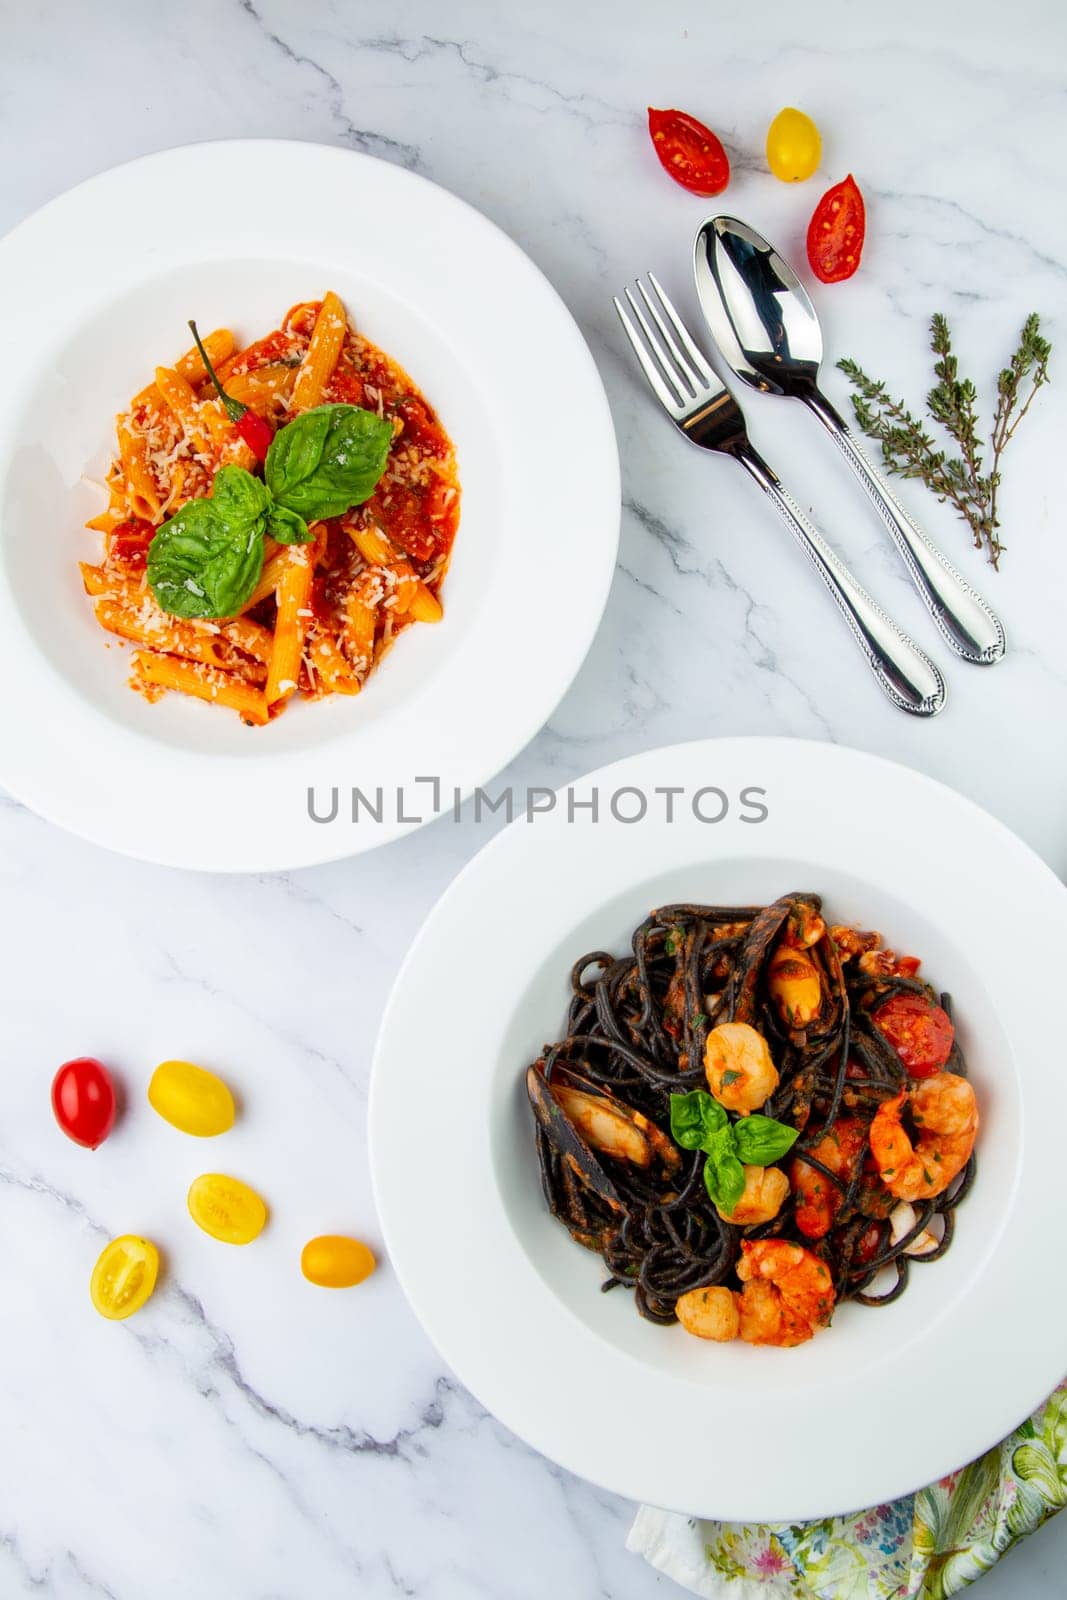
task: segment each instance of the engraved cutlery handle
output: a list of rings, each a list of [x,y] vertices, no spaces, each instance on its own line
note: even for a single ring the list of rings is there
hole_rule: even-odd
[[[848,425],[824,395],[817,391],[803,398],[827,430],[873,502],[888,529],[921,596],[946,642],[961,657],[976,664],[991,665],[1003,657],[1006,645],[1004,629],[996,614],[932,543],[905,510],[871,462]]]
[[[933,716],[943,708],[946,692],[944,680],[936,665],[910,639],[859,584],[785,490],[776,474],[750,445],[736,456],[769,497],[824,581],[885,694],[901,709],[922,717]]]

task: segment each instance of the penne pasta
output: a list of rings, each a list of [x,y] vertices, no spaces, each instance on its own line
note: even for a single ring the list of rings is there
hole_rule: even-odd
[[[438,598],[425,583],[417,581],[415,592],[409,608],[409,613],[412,619],[419,622],[432,623],[440,621],[443,615],[443,608]]]
[[[134,687],[166,690],[173,689],[194,697],[238,711],[244,720],[259,725],[265,725],[269,718],[267,701],[262,691],[251,686],[232,674],[149,650],[137,651],[132,660]]]
[[[231,332],[224,328],[208,334],[202,341],[216,370],[232,355],[235,341]],[[195,346],[185,352],[174,365],[173,370],[189,383],[194,385],[207,378],[207,371]],[[154,383],[147,386],[134,397],[132,409],[152,404],[159,405],[159,393]]]
[[[360,680],[349,664],[335,640],[326,631],[318,630],[307,645],[306,658],[319,692],[353,695],[359,693],[361,688]]]
[[[207,454],[206,419],[201,406],[190,384],[173,369],[158,367],[156,371],[156,386],[165,405],[176,418],[185,434],[199,454]]]
[[[132,514],[154,523],[160,515],[162,500],[148,465],[147,444],[143,435],[133,429],[130,414],[119,417],[117,428],[119,453],[126,495]]]
[[[416,622],[441,618],[440,592],[458,522],[459,496],[452,443],[406,373],[350,325],[342,301],[333,291],[291,307],[274,331],[243,345],[228,328],[214,329],[202,342],[229,401],[255,414],[233,420],[195,346],[159,367],[116,422],[117,449],[106,475],[107,504],[87,524],[102,548],[98,560],[81,563],[82,583],[100,629],[133,645],[131,684],[152,699],[169,689],[235,710],[248,722],[262,726],[301,693],[314,699],[357,695],[400,633]],[[304,411],[330,403],[362,407],[390,422],[379,457],[380,481],[362,508],[313,524],[314,539],[306,544],[277,544],[265,529],[299,533],[299,526],[276,512],[295,510],[273,486],[265,462],[272,435]],[[233,523],[227,506],[188,521],[164,547],[154,544],[160,529],[188,502],[208,500],[221,467],[239,466],[266,482],[266,503],[233,478]],[[235,615],[191,617],[169,613],[156,599],[157,590],[177,611],[234,608]],[[228,575],[234,538],[248,538],[233,580]],[[337,459],[323,474],[346,466],[336,442]],[[291,464],[278,472],[299,483]],[[262,549],[259,577],[247,592]],[[253,507],[244,522],[241,503]]]
[[[298,372],[293,392],[293,411],[307,410],[321,403],[328,382],[333,374],[344,340],[347,324],[344,308],[338,297],[331,290],[323,299],[306,354]]]
[[[233,659],[220,652],[220,645],[234,646],[265,667],[269,663],[273,648],[273,636],[269,629],[243,616],[216,622],[183,621],[169,616],[156,605],[149,590],[137,581],[99,566],[81,563],[81,571],[86,592],[98,599],[97,618],[106,629],[166,651],[170,651],[218,665],[229,665]],[[188,644],[188,639],[196,637],[203,644]],[[171,637],[180,643],[163,643],[164,637]]]
[[[276,593],[286,562],[286,547],[277,545],[272,541],[268,541],[269,550],[265,551],[264,563],[259,581],[242,609],[242,613],[249,612]]]
[[[289,698],[298,686],[304,641],[311,613],[309,605],[314,568],[312,551],[310,546],[288,546],[285,550],[285,560],[277,590],[277,614],[274,631],[274,639],[265,692],[268,705],[272,706]]]
[[[344,652],[353,669],[364,679],[374,661],[374,648],[378,617],[378,603],[375,595],[380,591],[380,582],[375,578],[372,583],[365,580],[372,575],[366,574],[353,584],[345,599],[342,637]]]
[[[221,632],[215,634],[200,630],[196,625],[171,618],[157,609],[154,614],[105,597],[99,600],[95,609],[97,620],[108,631],[152,649],[231,672],[253,683],[264,684],[267,674],[266,662],[244,662],[229,645],[230,638]]]

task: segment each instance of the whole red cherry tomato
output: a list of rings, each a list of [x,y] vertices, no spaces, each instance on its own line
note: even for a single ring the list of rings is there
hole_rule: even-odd
[[[816,276],[824,283],[843,281],[854,274],[859,265],[865,236],[865,208],[862,194],[850,173],[844,181],[832,187],[820,200],[810,221],[807,233],[807,251],[809,262]]]
[[[116,1116],[116,1097],[113,1082],[105,1067],[95,1058],[77,1058],[62,1065],[53,1079],[51,1094],[53,1111],[61,1129],[73,1142],[90,1149],[96,1149],[111,1131]]]
[[[873,1020],[900,1057],[910,1076],[920,1078],[933,1076],[943,1068],[951,1052],[954,1038],[954,1026],[943,1008],[920,994],[901,992],[873,1011]]]
[[[717,195],[727,186],[730,175],[729,160],[719,139],[709,128],[688,114],[678,110],[659,110],[649,107],[648,112],[649,132],[658,158],[669,175],[689,192],[703,196]]]

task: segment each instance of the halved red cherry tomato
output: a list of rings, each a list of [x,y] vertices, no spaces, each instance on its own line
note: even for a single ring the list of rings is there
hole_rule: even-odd
[[[951,1020],[943,1008],[919,994],[903,993],[891,998],[873,1012],[873,1020],[900,1057],[910,1076],[920,1078],[933,1076],[943,1068],[950,1055],[954,1038],[954,1028]]]
[[[142,569],[146,566],[148,549],[157,530],[149,522],[133,517],[116,525],[111,531],[106,540],[108,555],[115,561],[128,568]]]
[[[51,1094],[53,1111],[60,1128],[73,1142],[90,1149],[96,1149],[112,1130],[116,1113],[116,1096],[112,1079],[103,1064],[94,1058],[75,1058],[60,1067],[53,1080]]]
[[[710,129],[693,117],[677,109],[659,110],[649,107],[648,112],[648,125],[654,148],[662,166],[674,180],[691,193],[703,196],[717,195],[727,186],[730,175],[729,161],[721,142]]]
[[[859,265],[865,236],[865,208],[862,194],[850,173],[844,181],[832,187],[820,200],[810,221],[807,233],[807,251],[809,262],[816,276],[824,283],[843,281],[854,274]]]

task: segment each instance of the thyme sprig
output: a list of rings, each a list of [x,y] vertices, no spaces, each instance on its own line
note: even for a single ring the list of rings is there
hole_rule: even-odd
[[[1048,365],[1052,347],[1041,335],[1038,314],[1031,314],[1024,323],[1016,351],[997,377],[997,399],[987,447],[978,414],[978,392],[972,380],[960,377],[947,318],[938,312],[931,318],[930,339],[936,382],[925,399],[929,416],[945,430],[960,452],[956,456],[939,447],[922,422],[888,392],[884,383],[871,379],[853,359],[837,362],[856,390],[851,399],[857,424],[866,435],[880,443],[883,463],[892,475],[922,480],[940,500],[949,502],[969,525],[975,548],[984,550],[995,569],[1005,547],[999,535],[998,496],[1002,455],[1041,387],[1049,381]]]

